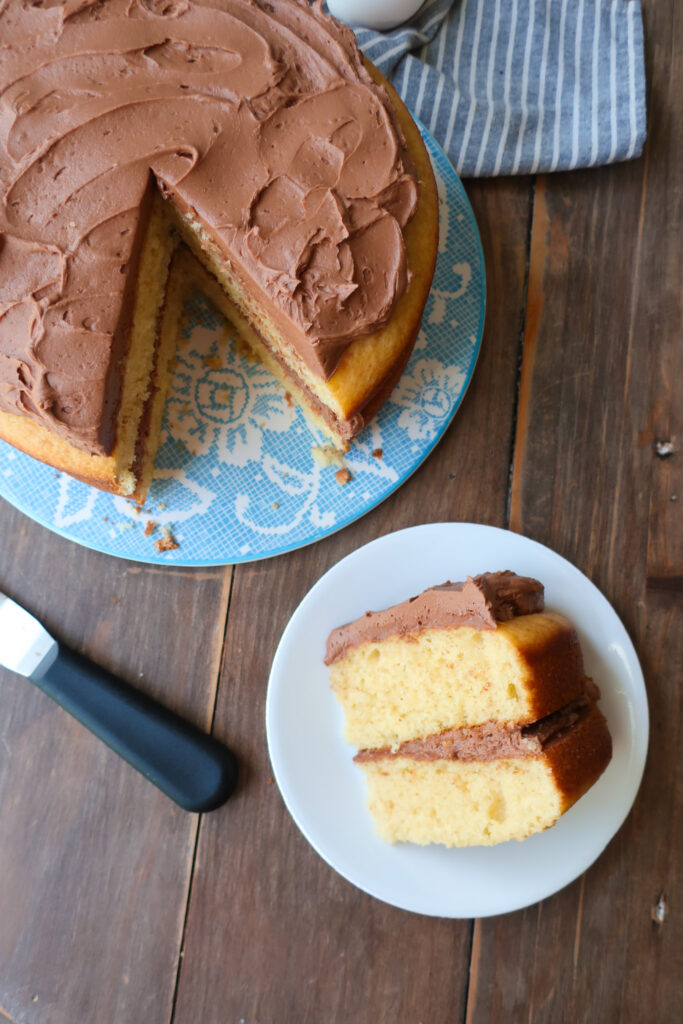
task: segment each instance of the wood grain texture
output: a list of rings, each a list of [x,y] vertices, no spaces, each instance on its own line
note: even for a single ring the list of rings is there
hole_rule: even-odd
[[[173,1024],[222,1024],[226,1022],[319,1024],[323,1021],[377,1022],[462,1020],[465,1008],[471,935],[471,922],[436,920],[404,913],[363,895],[335,874],[307,844],[288,815],[271,777],[264,732],[265,689],[275,647],[290,616],[313,583],[345,554],[384,533],[427,521],[476,519],[502,525],[505,519],[509,455],[512,436],[519,332],[523,317],[530,193],[528,182],[498,182],[471,190],[482,229],[491,301],[481,359],[470,391],[452,427],[431,458],[402,489],[357,524],[315,546],[270,562],[236,568],[215,723],[215,733],[233,735],[247,769],[237,800],[202,822]]]
[[[41,617],[55,634],[227,740],[242,760],[238,792],[225,808],[199,819],[178,810],[25,681],[0,671],[0,1022],[11,1024],[441,1024],[577,1024],[666,1024],[683,1019],[681,688],[683,676],[681,613],[683,562],[680,378],[681,90],[680,4],[645,4],[650,132],[645,157],[631,164],[541,178],[468,183],[485,250],[488,290],[487,324],[479,365],[455,422],[425,465],[384,504],[336,536],[282,558],[228,569],[190,571],[138,566],[89,552],[46,532],[0,501],[0,587]],[[388,531],[441,520],[475,521],[518,529],[564,554],[597,583],[625,621],[644,666],[651,711],[651,750],[641,791],[627,822],[595,865],[564,892],[519,913],[472,923],[425,918],[386,907],[349,886],[319,859],[294,826],[271,779],[263,725],[266,682],[277,642],[293,610],[314,582],[342,556]]]
[[[683,574],[683,533],[677,496],[681,493],[680,454],[658,456],[657,441],[681,438],[680,399],[674,392],[674,364],[680,360],[681,123],[678,100],[683,83],[677,37],[680,8],[659,4],[646,9],[651,76],[649,137],[644,158],[631,164],[538,180],[533,221],[526,325],[512,492],[510,525],[560,551],[593,579],[617,609],[635,642],[645,672],[651,715],[651,745],[644,780],[632,814],[598,862],[578,881],[554,897],[521,913],[476,924],[467,1022],[485,1022],[670,1022],[683,1017],[683,924],[677,911],[683,897],[681,871],[683,774],[680,761],[683,652],[680,579]]]
[[[167,1024],[170,1015],[198,818],[180,810],[22,677],[0,671],[0,1008],[17,1024]],[[55,635],[207,728],[211,722],[231,570],[199,574],[160,571],[108,558],[47,533],[2,502],[0,506],[0,587],[40,617]]]

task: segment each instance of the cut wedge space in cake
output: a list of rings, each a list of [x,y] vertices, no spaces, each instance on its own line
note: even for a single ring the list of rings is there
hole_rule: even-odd
[[[317,426],[341,449],[365,427],[396,384],[412,350],[431,283],[437,250],[438,204],[429,158],[416,126],[394,92],[363,61],[351,32],[315,6],[296,0],[184,0],[170,3],[153,0],[58,0],[42,5],[10,0],[0,6],[2,118],[0,122],[0,437],[38,458],[104,489],[141,499],[150,481],[188,267],[172,258],[180,238],[205,269],[204,289]]]
[[[333,631],[328,638],[326,657],[335,694],[344,711],[346,740],[359,749],[355,759],[367,777],[368,805],[380,836],[389,842],[441,843],[447,846],[491,845],[513,839],[519,840],[549,827],[595,783],[611,759],[611,737],[597,702],[599,690],[585,675],[581,649],[575,629],[563,615],[544,611],[544,592],[540,582],[508,572],[481,574],[462,583],[445,583],[382,612],[372,612]]]

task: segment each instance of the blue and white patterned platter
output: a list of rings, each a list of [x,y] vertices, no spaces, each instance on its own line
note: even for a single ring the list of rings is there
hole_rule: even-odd
[[[483,330],[486,277],[477,227],[463,187],[450,163],[431,136],[422,129],[433,163],[440,196],[440,237],[436,272],[414,352],[399,383],[373,423],[342,458],[352,478],[341,486],[335,475],[338,465],[321,466],[313,450],[326,444],[261,365],[249,360],[226,342],[226,322],[199,292],[189,299],[151,490],[142,513],[129,501],[92,488],[46,466],[0,442],[0,495],[27,515],[62,536],[105,553],[143,562],[187,566],[229,564],[271,557],[312,543],[350,524],[383,501],[417,469],[442,437],[460,404],[473,373]],[[154,547],[164,531],[171,533],[179,547],[161,553]],[[152,533],[144,533],[148,521],[158,524]]]

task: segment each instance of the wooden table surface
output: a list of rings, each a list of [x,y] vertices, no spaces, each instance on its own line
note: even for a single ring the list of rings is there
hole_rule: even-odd
[[[0,587],[41,617],[56,636],[229,742],[244,768],[237,794],[224,808],[200,817],[178,809],[25,680],[0,670],[0,1021],[34,1024],[392,1024],[584,1022],[650,1024],[683,1020],[681,685],[683,681],[681,399],[674,389],[674,368],[681,351],[681,45],[675,41],[682,5],[653,1],[645,9],[649,86],[649,136],[644,157],[626,164],[559,175],[465,183],[481,230],[488,278],[488,311],[481,356],[470,390],[450,430],[424,466],[391,498],[357,523],[314,546],[262,563],[193,570],[141,566],[85,550],[48,532],[0,501]],[[433,919],[393,909],[352,888],[318,857],[293,824],[272,781],[264,734],[265,687],[276,644],[292,612],[314,582],[343,556],[382,534],[419,523],[451,520],[506,526],[552,547],[589,576],[613,604],[635,643],[645,673],[651,713],[650,751],[641,790],[626,824],[587,873],[559,894],[523,911],[478,921]]]

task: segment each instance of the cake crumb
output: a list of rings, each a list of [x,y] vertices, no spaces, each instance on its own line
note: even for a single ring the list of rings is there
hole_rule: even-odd
[[[326,467],[335,465],[343,469],[344,467],[342,452],[330,445],[323,446],[313,446],[311,450],[314,461],[321,467]]]
[[[150,536],[156,529],[158,524],[152,520],[148,520],[145,527],[144,534],[145,537]]]
[[[204,357],[202,361],[208,367],[212,369],[218,370],[222,369],[222,361],[219,356],[215,355],[216,356],[210,356]]]
[[[377,447],[379,448],[374,449],[371,454],[374,458],[378,459],[382,459],[383,457],[383,450],[381,447]]]
[[[352,475],[347,468],[343,468],[335,471],[335,477],[337,481],[340,486],[346,485],[352,479]]]
[[[294,402],[292,397],[290,393],[287,391],[285,393],[285,400],[287,404],[290,408],[294,406]]]
[[[154,543],[156,549],[159,553],[163,553],[174,550],[179,548],[179,544],[177,542],[170,529],[165,529],[163,537],[156,541]]]

